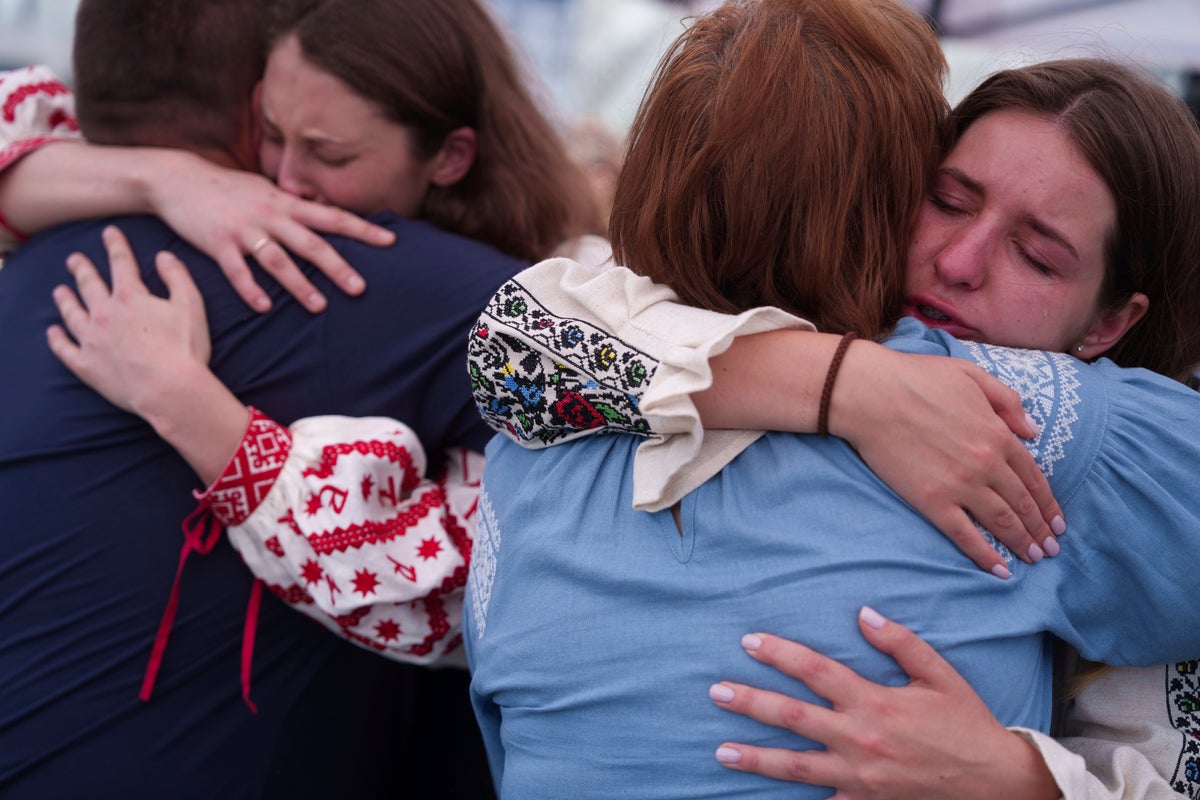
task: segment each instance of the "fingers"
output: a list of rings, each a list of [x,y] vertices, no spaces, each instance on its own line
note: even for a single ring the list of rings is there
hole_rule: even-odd
[[[217,264],[240,298],[253,310],[260,313],[268,312],[272,306],[270,298],[256,282],[243,254],[237,247],[231,245],[222,249],[215,257]]]
[[[138,265],[128,241],[118,227],[109,225],[102,230],[102,239],[108,254],[113,293],[125,291],[147,291],[141,279]],[[84,259],[91,271],[96,272],[91,262]],[[80,274],[76,274],[77,286]],[[86,295],[83,299],[88,302]]]
[[[282,244],[274,239],[260,240],[254,247],[254,256],[260,265],[290,294],[294,297],[310,312],[319,313],[327,307],[327,301],[323,294],[305,277]]]
[[[279,240],[286,248],[315,266],[328,277],[344,292],[352,296],[360,295],[365,288],[365,282],[328,241],[304,227],[296,226],[280,233]],[[298,299],[304,299],[297,294]]]
[[[73,373],[78,374],[78,365],[80,354],[80,348],[75,343],[59,325],[52,325],[46,331],[47,342],[53,354]]]
[[[81,253],[73,253],[67,258],[66,265],[68,270],[74,279],[78,296],[77,301],[88,308],[93,308],[101,304],[110,297],[109,288],[90,259]],[[74,299],[76,293],[71,293]]]
[[[939,686],[955,683],[962,684],[966,683],[953,667],[938,654],[931,646],[905,626],[887,619],[870,607],[864,605],[859,614],[859,626],[864,636],[873,647],[893,658],[912,680]]]
[[[203,299],[187,267],[177,256],[167,251],[161,251],[156,254],[155,262],[157,272],[167,288],[170,300],[183,303],[190,307],[199,306],[203,309]]]
[[[1003,558],[979,530],[969,514],[962,508],[950,508],[935,517],[931,515],[930,520],[949,540],[982,569],[1002,579],[1011,578],[1011,572]],[[1026,547],[1033,544],[1032,540],[1025,536]]]
[[[370,222],[352,213],[336,207],[305,201],[295,211],[296,219],[309,228],[325,233],[345,236],[378,247],[387,247],[395,243],[395,234],[388,229]]]
[[[804,683],[819,696],[837,705],[852,702],[867,683],[852,670],[839,662],[795,642],[768,634],[756,633],[743,636],[742,645],[752,657]]]
[[[90,315],[77,296],[70,288],[64,285],[59,285],[53,290],[52,297],[66,328],[70,333],[71,337],[78,341],[89,321]]]
[[[759,774],[779,780],[831,787],[839,785],[838,774],[844,770],[840,768],[840,760],[826,752],[817,750],[801,751],[758,747],[736,743],[724,743],[716,751],[716,760],[728,769]]]
[[[720,707],[770,726],[789,730],[817,742],[826,743],[834,736],[838,721],[837,714],[829,709],[781,694],[731,682],[721,682],[710,687],[709,694],[714,703]]]
[[[1052,555],[1057,552],[1058,546],[1048,534],[1061,535],[1066,527],[1061,508],[1055,499],[1045,476],[1027,450],[1021,448],[1013,450],[1008,460],[1014,472],[1020,476],[1021,487],[999,491],[1001,495],[1021,517],[1026,529],[1046,553]],[[1036,422],[1024,409],[1016,392],[981,369],[975,369],[968,373],[980,387],[992,407],[1014,434],[1031,440],[1041,434]],[[1032,507],[1028,504],[1026,498],[1032,501]]]

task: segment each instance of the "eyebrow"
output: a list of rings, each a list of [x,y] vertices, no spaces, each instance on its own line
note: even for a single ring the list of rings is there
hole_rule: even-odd
[[[1025,214],[1020,217],[1020,222],[1028,226],[1040,235],[1052,240],[1068,251],[1075,260],[1080,260],[1077,250],[1064,235],[1043,220],[1031,214]],[[939,168],[939,174],[947,175],[963,185],[967,190],[982,196],[986,195],[985,187],[978,181],[972,178],[959,169],[953,167]]]

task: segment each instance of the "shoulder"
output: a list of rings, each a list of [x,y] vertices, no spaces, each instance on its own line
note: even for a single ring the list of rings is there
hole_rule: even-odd
[[[392,275],[388,280],[427,280],[437,278],[441,283],[462,284],[483,280],[490,283],[488,295],[501,283],[527,266],[526,262],[507,255],[483,243],[442,230],[425,221],[402,218],[389,212],[371,217],[371,221],[393,231],[396,235],[396,244],[387,248],[377,248],[338,237],[330,239],[355,267],[373,274]]]

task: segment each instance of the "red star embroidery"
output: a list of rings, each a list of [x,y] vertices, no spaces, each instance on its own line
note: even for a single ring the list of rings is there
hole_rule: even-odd
[[[323,570],[316,561],[310,559],[303,564],[301,568],[301,575],[307,584],[314,584],[320,581],[323,576]]]
[[[361,488],[362,496],[364,500],[368,500],[370,496],[374,483],[373,479],[369,474],[362,479]]]
[[[364,568],[356,573],[353,581],[355,589],[358,593],[364,597],[375,592],[376,587],[381,583],[375,574]]]
[[[319,495],[311,495],[306,504],[306,513],[310,516],[316,515],[320,510],[322,506],[322,502]]]
[[[417,554],[424,559],[428,560],[437,556],[442,549],[442,545],[435,538],[431,537],[426,539],[422,540],[421,544],[418,549]]]
[[[375,629],[377,637],[384,641],[393,641],[397,639],[402,631],[401,626],[393,620],[390,619],[381,621],[376,625]]]
[[[284,551],[281,543],[278,537],[273,536],[264,542],[265,547],[272,553],[278,557],[284,557]]]

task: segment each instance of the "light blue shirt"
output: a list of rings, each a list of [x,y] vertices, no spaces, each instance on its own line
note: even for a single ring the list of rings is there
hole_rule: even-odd
[[[1074,644],[1086,657],[1122,664],[1164,664],[1200,654],[1200,632],[1189,593],[1200,561],[1200,395],[1152,373],[1101,364],[1089,367],[1068,356],[964,344],[907,320],[890,343],[896,349],[970,357],[1018,390],[1042,432],[1030,447],[1048,477],[1070,525],[1060,556],[1033,566],[1008,558],[1013,577],[1005,582],[981,571],[875,477],[847,445],[836,439],[768,433],[682,503],[682,537],[669,514],[631,511],[634,436],[597,436],[533,453],[497,437],[489,446],[463,634],[473,671],[473,696],[502,798],[827,797],[828,789],[781,783],[720,768],[712,753],[723,740],[801,749],[813,743],[716,708],[706,696],[710,684],[727,678],[814,700],[802,685],[751,660],[739,647],[742,634],[761,630],[801,641],[877,682],[904,683],[903,671],[864,642],[855,622],[859,607],[868,604],[926,638],[969,680],[1003,724],[1046,728],[1051,710],[1048,630]]]

